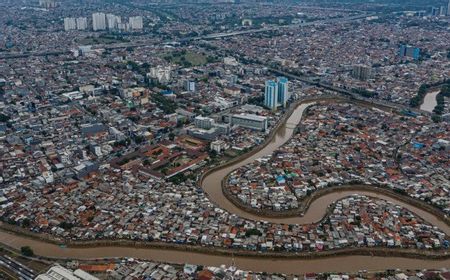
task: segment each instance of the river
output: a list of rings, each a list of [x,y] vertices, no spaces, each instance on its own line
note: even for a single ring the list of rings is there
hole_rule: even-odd
[[[421,104],[420,109],[429,112],[433,112],[433,111],[437,104],[436,96],[439,94],[440,90],[436,90],[438,91],[432,91],[427,93],[424,98],[422,105]]]
[[[450,259],[444,260],[429,260],[395,257],[344,256],[315,259],[276,259],[249,257],[236,257],[235,262],[238,267],[245,270],[297,274],[308,272],[353,272],[364,269],[375,271],[394,268],[409,269],[417,269],[450,267]],[[175,250],[110,246],[90,248],[62,248],[56,245],[42,241],[8,233],[0,230],[0,242],[15,248],[23,246],[30,246],[36,254],[48,257],[85,259],[102,258],[130,257],[146,259],[162,262],[181,263],[189,263],[213,266],[218,266],[222,264],[231,264],[231,257]],[[295,109],[285,124],[280,127],[271,141],[260,151],[242,161],[209,174],[204,178],[202,186],[213,203],[228,211],[249,219],[262,220],[259,216],[252,215],[238,208],[225,198],[221,189],[221,181],[230,172],[258,158],[271,153],[290,139],[296,126],[300,121],[304,111],[310,104],[302,104]],[[267,218],[263,220],[280,223],[312,223],[321,219],[325,213],[327,207],[333,202],[350,194],[356,193],[368,195],[385,199],[406,207],[432,224],[438,227],[450,235],[450,227],[431,214],[418,208],[378,193],[369,191],[341,191],[324,195],[313,202],[303,217],[283,218]]]
[[[412,259],[396,257],[344,256],[308,260],[235,257],[236,266],[242,269],[253,271],[262,271],[273,273],[301,274],[308,272],[354,272],[365,269],[372,271],[377,271],[394,268],[409,269],[439,268],[450,267],[450,260],[441,260],[437,261],[420,259]],[[231,257],[181,251],[141,248],[115,247],[75,248],[62,248],[56,245],[0,231],[0,242],[4,243],[16,248],[23,246],[30,246],[36,254],[49,257],[87,259],[129,257],[153,260],[161,262],[178,263],[187,263],[211,266],[219,266],[222,264],[231,265],[232,261]]]

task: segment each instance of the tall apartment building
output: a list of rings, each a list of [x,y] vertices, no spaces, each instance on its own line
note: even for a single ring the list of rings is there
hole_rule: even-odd
[[[66,31],[73,30],[77,29],[77,25],[76,20],[75,18],[70,18],[66,17],[68,18],[64,18],[64,30]]]
[[[449,16],[450,16],[450,0],[448,0],[447,7],[446,15]]]
[[[277,101],[278,99],[278,105],[280,105],[285,108],[290,97],[288,87],[288,79],[284,77],[279,77],[277,78],[278,92],[278,96]]]
[[[264,105],[268,108],[272,110],[276,110],[279,106],[283,107],[287,107],[287,101],[289,100],[290,96],[288,88],[288,79],[284,77],[278,77],[276,82],[271,80],[267,81],[266,83],[264,99]]]
[[[58,3],[54,0],[39,0],[39,6],[49,9],[47,8],[53,8],[57,7]]]
[[[134,17],[130,17],[129,20],[129,25],[130,29],[135,30],[139,30],[143,29],[143,18],[140,16],[136,16]]]
[[[439,16],[441,13],[441,8],[439,7],[432,7],[431,10],[431,15],[434,16]]]
[[[101,30],[105,30],[106,28],[106,18],[104,13],[94,13],[93,15],[92,13],[93,23],[93,30],[96,31]]]
[[[365,65],[354,65],[352,71],[352,77],[363,81],[370,79],[371,75],[371,69],[369,66]]]
[[[277,83],[271,80],[269,80],[268,82],[267,80],[265,87],[264,104],[266,107],[274,111],[275,111],[278,105],[278,87]]]
[[[106,14],[106,18],[107,28],[111,30],[116,29],[117,29],[119,24],[121,24],[121,17],[113,14]]]
[[[76,19],[76,22],[77,30],[86,30],[88,26],[87,22],[87,18],[85,17],[80,17]]]

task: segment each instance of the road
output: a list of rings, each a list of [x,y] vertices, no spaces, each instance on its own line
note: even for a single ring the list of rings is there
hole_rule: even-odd
[[[336,22],[344,22],[362,19],[373,15],[375,14],[363,14],[361,15],[342,18],[335,18],[324,20],[313,21],[300,24],[294,24],[283,26],[279,26],[264,28],[239,31],[224,33],[217,33],[194,37],[181,38],[177,40],[166,40],[158,43],[145,41],[134,43],[122,43],[106,45],[94,45],[98,48],[113,49],[118,49],[130,47],[140,47],[147,46],[151,44],[158,44],[162,45],[175,42],[185,42],[203,40],[222,38],[235,36],[280,30],[285,29],[293,29],[293,28],[310,26]],[[62,49],[60,50],[43,51],[31,52],[13,53],[0,55],[0,60],[5,60],[30,57],[50,56],[68,54],[70,53],[70,49]]]
[[[417,114],[423,114],[428,115],[431,113],[426,111],[419,109],[412,108],[408,106],[400,104],[382,100],[376,99],[365,98],[355,93],[348,89],[334,86],[320,81],[317,77],[311,77],[301,76],[283,71],[276,69],[268,67],[271,72],[287,77],[294,80],[298,80],[305,83],[310,84],[329,90],[342,94],[346,96],[349,96],[354,99],[372,103],[372,104],[381,106],[388,107],[395,110],[404,110],[416,113]]]
[[[364,14],[342,18],[335,18],[315,21],[302,23],[298,24],[294,24],[283,26],[277,26],[265,28],[245,30],[225,33],[217,33],[203,36],[195,37],[191,38],[191,40],[214,39],[234,36],[259,33],[263,32],[276,31],[284,29],[292,29],[300,27],[304,27],[318,25],[331,23],[338,22],[344,22],[362,19],[376,14],[368,14]]]

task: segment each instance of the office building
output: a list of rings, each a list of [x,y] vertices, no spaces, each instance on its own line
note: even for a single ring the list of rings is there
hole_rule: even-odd
[[[197,116],[194,120],[195,127],[192,127],[187,130],[188,135],[190,135],[201,139],[208,140],[214,140],[219,136],[224,134],[228,134],[230,130],[230,126],[227,124],[220,124],[215,122],[212,118]]]
[[[408,45],[401,44],[399,50],[399,54],[400,58],[404,59],[405,58],[413,58],[414,60],[418,60],[420,57],[420,50],[419,48]]]
[[[67,31],[73,30],[77,29],[76,19],[74,18],[64,18],[64,30]]]
[[[137,16],[135,17],[130,17],[129,20],[129,28],[133,30],[139,30],[143,29],[143,18],[141,16]]]
[[[354,65],[352,71],[352,77],[359,80],[364,81],[370,79],[371,75],[371,69],[369,66],[365,65]]]
[[[266,82],[264,100],[264,105],[268,108],[275,111],[278,105],[278,85],[275,81],[270,80]]]
[[[188,80],[186,81],[185,82],[185,90],[191,92],[195,92],[196,89],[196,85],[194,81],[190,81]]]
[[[156,67],[152,67],[147,75],[151,80],[164,84],[169,82],[171,79],[171,72],[172,70],[170,66],[165,66],[167,67],[162,66],[158,66]]]
[[[206,117],[200,116],[196,116],[194,120],[194,125],[198,128],[204,129],[207,130],[211,129],[215,124],[215,123],[214,119]]]
[[[236,125],[238,126],[256,130],[265,131],[266,131],[268,126],[268,122],[267,117],[260,116],[252,114],[235,114],[230,116],[230,123],[232,126]]]
[[[87,18],[85,17],[80,17],[76,19],[77,30],[86,30],[88,25],[87,22]]]
[[[105,30],[106,28],[106,18],[104,13],[94,13],[93,15],[92,13],[93,23],[93,29],[94,31]]]
[[[278,106],[283,106],[281,107],[285,108],[290,97],[288,87],[288,79],[284,77],[279,77],[277,78],[278,92],[278,96],[277,98]]]

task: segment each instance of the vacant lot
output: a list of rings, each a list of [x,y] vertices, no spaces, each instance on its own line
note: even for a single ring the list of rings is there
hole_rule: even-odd
[[[165,55],[164,56],[164,57],[167,61],[187,67],[203,65],[211,61],[212,58],[200,53],[196,53],[187,51],[180,51],[182,52],[174,51],[176,52],[169,53]]]

